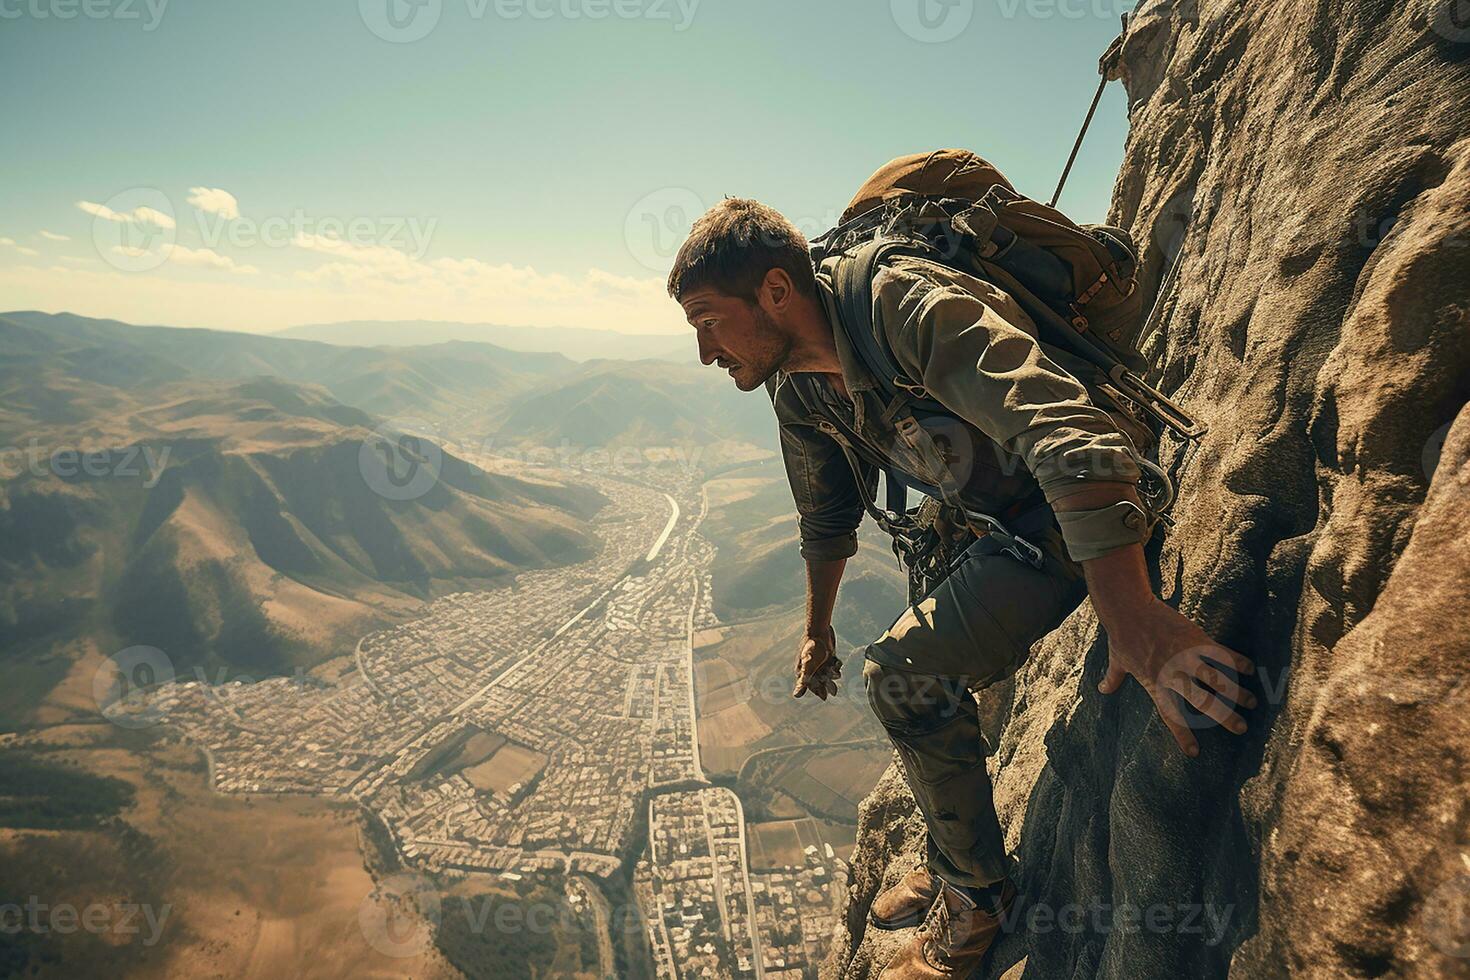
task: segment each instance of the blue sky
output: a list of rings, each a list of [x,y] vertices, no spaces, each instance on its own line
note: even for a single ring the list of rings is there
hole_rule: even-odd
[[[39,308],[150,322],[266,331],[304,322],[368,318],[577,325],[645,333],[682,330],[680,312],[662,296],[661,279],[688,219],[724,195],[754,196],[784,211],[810,233],[827,225],[870,171],[894,155],[941,146],[968,146],[995,161],[1026,194],[1048,198],[1097,81],[1096,59],[1117,31],[1126,0],[293,0],[0,0],[0,83],[7,94],[3,135],[6,178],[0,184],[0,309]],[[1111,85],[1062,205],[1081,221],[1104,217],[1126,132],[1124,93]]]

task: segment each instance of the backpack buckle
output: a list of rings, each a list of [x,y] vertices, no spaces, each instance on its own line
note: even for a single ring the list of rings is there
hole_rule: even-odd
[[[998,249],[993,240],[994,231],[1000,219],[993,209],[983,204],[976,204],[955,215],[951,225],[962,234],[973,240],[975,246],[983,257],[991,257]]]
[[[1019,536],[1011,535],[1011,543],[1001,549],[1001,554],[1007,554],[1026,564],[1038,569],[1044,568],[1044,554],[1038,546]]]
[[[929,391],[921,384],[908,382],[901,377],[895,376],[892,380],[895,387],[903,390],[909,393],[913,398],[926,400],[930,398]]]

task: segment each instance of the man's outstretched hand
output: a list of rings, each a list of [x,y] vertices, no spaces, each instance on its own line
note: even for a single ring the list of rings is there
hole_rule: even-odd
[[[806,637],[799,648],[796,665],[796,677],[793,697],[800,698],[810,691],[823,701],[837,692],[841,670],[841,660],[835,656],[836,633],[829,627],[826,636]]]
[[[1254,664],[1246,657],[1213,641],[1200,627],[1152,595],[1147,601],[1136,603],[1125,617],[1105,617],[1109,646],[1108,671],[1098,690],[1105,695],[1115,693],[1130,674],[1141,684],[1153,700],[1159,714],[1186,756],[1198,756],[1199,748],[1190,719],[1186,717],[1179,699],[1189,702],[1201,714],[1236,734],[1243,734],[1247,727],[1237,708],[1255,708],[1257,699],[1220,668],[1224,667],[1245,676],[1254,672]]]

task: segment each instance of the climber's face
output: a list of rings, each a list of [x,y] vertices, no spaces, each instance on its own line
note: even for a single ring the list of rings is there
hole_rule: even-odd
[[[740,390],[749,392],[762,385],[777,372],[790,354],[793,343],[791,335],[781,327],[772,312],[764,308],[759,291],[754,302],[723,294],[711,287],[696,289],[680,300],[689,322],[695,329],[701,363],[708,365],[714,364],[725,369]]]

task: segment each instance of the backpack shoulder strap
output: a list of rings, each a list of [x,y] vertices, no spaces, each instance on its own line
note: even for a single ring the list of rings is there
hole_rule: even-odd
[[[938,414],[950,414],[939,402],[930,397],[920,384],[910,379],[890,348],[874,310],[873,280],[883,261],[899,254],[920,254],[911,243],[880,239],[828,260],[823,266],[828,269],[838,314],[838,326],[861,361],[875,380],[880,397],[885,406],[884,415],[890,420],[906,409]]]

